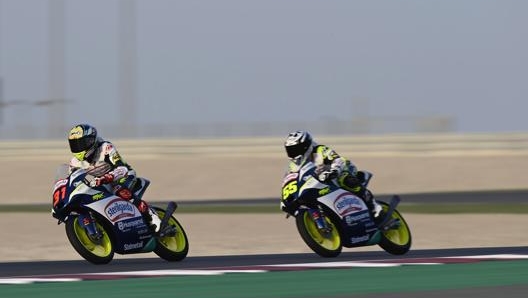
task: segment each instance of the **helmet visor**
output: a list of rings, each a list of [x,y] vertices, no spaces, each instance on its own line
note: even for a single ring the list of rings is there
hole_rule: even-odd
[[[301,143],[294,145],[285,147],[286,151],[288,157],[292,159],[304,154],[307,151],[308,147],[306,143]]]
[[[71,152],[73,153],[77,153],[85,151],[93,147],[95,143],[95,137],[93,136],[89,136],[87,137],[76,139],[69,139],[69,143]]]

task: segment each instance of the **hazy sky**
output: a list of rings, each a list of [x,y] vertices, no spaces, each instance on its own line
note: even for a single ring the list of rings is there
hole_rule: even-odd
[[[181,1],[173,0],[137,0],[137,17],[138,123],[143,124],[169,124],[193,122],[250,121],[284,122],[332,117],[346,119],[359,113],[367,113],[373,117],[425,115],[453,116],[457,122],[457,130],[465,132],[528,131],[528,33],[528,0],[388,0],[384,1],[234,0]],[[67,0],[66,4],[65,39],[65,97],[74,101],[66,107],[66,124],[85,121],[97,124],[113,124],[119,121],[118,90],[118,1],[102,0]],[[0,0],[0,75],[4,80],[4,101],[24,99],[36,102],[49,97],[48,76],[48,0]],[[3,127],[9,127],[24,122],[37,124],[47,120],[45,110],[36,106],[4,107]]]

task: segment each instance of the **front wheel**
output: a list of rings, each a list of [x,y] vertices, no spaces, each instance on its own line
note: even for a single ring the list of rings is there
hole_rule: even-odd
[[[319,230],[309,211],[305,209],[300,209],[296,217],[296,226],[303,240],[314,252],[323,257],[336,257],[341,253],[342,249],[341,238],[335,224],[329,216],[325,216],[326,223],[330,229],[328,232]]]
[[[94,264],[107,264],[113,259],[114,253],[114,248],[108,233],[103,225],[96,221],[97,230],[102,234],[101,238],[97,240],[92,239],[84,228],[79,224],[77,216],[69,216],[68,220],[65,223],[65,229],[69,241],[76,251],[86,260]]]
[[[392,214],[391,218],[396,220],[400,223],[396,227],[388,229],[387,231],[382,231],[381,239],[379,243],[379,246],[386,251],[391,254],[397,255],[401,255],[406,253],[410,250],[412,239],[411,233],[409,227],[406,222],[402,215],[396,210]],[[389,209],[389,205],[384,202],[379,202],[382,206],[384,213]]]
[[[187,237],[184,229],[182,226],[174,216],[171,216],[168,221],[168,225],[174,227],[176,230],[175,235],[171,236],[167,236],[158,238],[156,247],[154,253],[163,259],[170,261],[181,261],[187,256],[189,248],[188,238]],[[156,207],[156,211],[161,219],[165,216],[165,210]]]

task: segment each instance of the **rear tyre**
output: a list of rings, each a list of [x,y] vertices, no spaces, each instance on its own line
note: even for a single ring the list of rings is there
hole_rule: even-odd
[[[340,254],[342,250],[341,238],[336,226],[330,217],[326,216],[325,217],[327,225],[332,228],[330,232],[324,232],[319,230],[315,222],[310,215],[310,213],[305,209],[300,209],[299,213],[296,217],[296,226],[303,240],[314,252],[323,257],[336,257]]]
[[[114,253],[114,247],[105,227],[96,221],[97,228],[102,234],[102,238],[96,241],[91,239],[84,228],[78,223],[77,216],[69,216],[69,217],[65,224],[66,233],[69,241],[75,250],[86,260],[94,264],[107,264],[113,259]]]
[[[168,261],[181,261],[187,256],[189,248],[188,238],[183,227],[174,216],[171,216],[168,221],[168,225],[175,227],[176,231],[176,235],[172,236],[161,237],[157,239],[157,244],[154,253],[158,255],[159,257]],[[155,208],[156,211],[161,219],[165,216],[165,210],[159,208]]]
[[[411,233],[409,227],[406,222],[402,215],[396,210],[392,214],[391,219],[396,219],[399,221],[399,225],[397,228],[386,230],[388,231],[382,231],[381,240],[380,238],[379,246],[387,252],[394,255],[401,255],[406,253],[410,250],[412,239]],[[378,202],[383,208],[384,213],[389,209],[389,205],[387,203],[378,201]]]

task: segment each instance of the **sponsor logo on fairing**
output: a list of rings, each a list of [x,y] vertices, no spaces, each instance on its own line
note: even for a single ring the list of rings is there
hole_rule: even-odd
[[[123,218],[134,217],[135,213],[134,210],[134,206],[130,203],[121,199],[113,199],[105,208],[105,212],[106,214],[112,222],[114,222],[118,220]]]
[[[348,225],[351,225],[356,223],[362,220],[369,218],[370,216],[366,211],[365,213],[355,216],[350,215],[345,217],[345,220]]]
[[[370,233],[378,230],[378,228],[376,227],[372,227],[374,228],[369,228],[365,230],[367,233]]]
[[[144,226],[144,222],[142,218],[138,218],[138,219],[130,221],[122,221],[118,222],[118,229],[122,231],[128,230],[132,228],[141,227],[139,226]]]
[[[351,237],[351,243],[357,243],[361,242],[368,241],[370,237],[368,236],[370,235],[364,235],[366,236],[356,237]]]
[[[141,230],[143,231],[138,231],[138,235],[140,235],[139,238],[140,240],[144,240],[152,238],[152,236],[149,232],[148,230],[143,230],[145,231]]]
[[[358,224],[358,222],[352,220],[348,217],[345,217],[346,224],[349,226],[354,226]]]
[[[362,205],[360,199],[350,193],[345,193],[338,196],[338,198],[334,201],[334,205],[338,213],[342,216],[349,214],[356,211],[362,210]]]
[[[323,196],[329,193],[330,192],[330,188],[329,187],[325,187],[327,188],[324,188],[320,190],[319,191],[319,195],[322,196]]]
[[[104,195],[103,193],[98,193],[94,195],[93,194],[92,199],[96,201],[97,200],[101,199],[105,196]]]
[[[124,250],[126,251],[135,249],[139,249],[143,247],[143,241],[139,241],[141,242],[126,244],[124,244]]]

